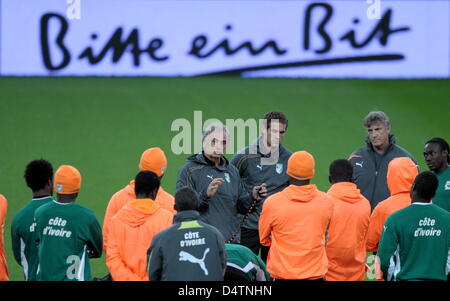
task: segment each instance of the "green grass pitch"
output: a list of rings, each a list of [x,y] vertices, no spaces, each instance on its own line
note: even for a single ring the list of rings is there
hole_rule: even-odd
[[[171,132],[172,121],[180,117],[193,121],[194,110],[203,110],[203,118],[234,119],[261,118],[267,111],[282,110],[289,116],[289,127],[284,144],[292,151],[307,150],[316,157],[316,177],[313,181],[323,190],[328,190],[328,166],[336,158],[347,158],[350,153],[363,144],[366,135],[361,120],[371,110],[376,108],[385,111],[392,120],[392,132],[398,137],[398,144],[409,150],[420,163],[422,170],[426,169],[422,155],[423,145],[426,140],[436,136],[449,139],[450,101],[450,85],[448,80],[335,80],[303,79],[251,79],[210,77],[203,78],[0,78],[0,135],[2,143],[0,147],[0,192],[8,198],[9,206],[5,230],[5,246],[11,280],[23,280],[22,270],[12,257],[10,227],[13,215],[32,198],[23,178],[24,168],[29,161],[42,157],[52,162],[55,170],[60,164],[72,164],[80,170],[83,180],[78,202],[94,210],[102,224],[106,206],[112,194],[126,185],[137,174],[140,154],[148,147],[158,146],[164,149],[169,161],[168,171],[162,183],[168,192],[174,193],[177,173],[188,155],[174,155],[169,147],[176,132]],[[107,272],[104,257],[91,261],[94,277],[104,276]]]

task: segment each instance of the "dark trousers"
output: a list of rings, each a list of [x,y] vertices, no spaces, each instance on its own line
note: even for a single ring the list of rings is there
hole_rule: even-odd
[[[270,248],[262,245],[260,243],[258,230],[256,230],[245,228],[241,228],[241,245],[245,246],[251,250],[257,255],[260,255],[261,259],[266,263],[268,254]],[[261,255],[259,254],[260,252],[261,250]]]
[[[239,281],[250,281],[250,280],[247,275],[247,274],[238,269],[233,267],[228,266],[227,265],[226,270],[224,277],[224,282]]]

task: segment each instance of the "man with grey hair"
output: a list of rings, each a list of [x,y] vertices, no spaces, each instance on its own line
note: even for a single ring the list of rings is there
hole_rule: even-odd
[[[352,153],[349,159],[353,166],[354,171],[353,180],[360,190],[363,195],[370,201],[372,211],[378,203],[388,198],[390,194],[387,183],[387,174],[388,166],[391,160],[398,157],[410,157],[417,165],[417,162],[411,154],[400,146],[396,145],[396,137],[390,133],[391,127],[391,123],[389,118],[383,111],[372,111],[364,118],[364,126],[367,130],[368,134],[366,141],[366,145]]]
[[[230,137],[228,130],[222,123],[213,123],[206,128],[203,135],[203,151],[188,158],[186,163],[179,172],[176,189],[187,186],[197,192],[200,202],[199,206],[200,220],[217,228],[223,235],[227,243],[240,243],[240,229],[242,218],[239,214],[247,215],[256,210],[259,201],[267,196],[266,184],[253,187],[251,193],[246,189],[237,169],[234,165],[230,164],[224,156],[227,144]]]

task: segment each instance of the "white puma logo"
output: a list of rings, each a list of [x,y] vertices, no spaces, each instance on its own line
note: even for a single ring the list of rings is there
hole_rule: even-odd
[[[445,190],[450,190],[450,181],[447,181],[445,186]]]
[[[195,263],[199,264],[205,275],[206,276],[208,275],[208,271],[205,265],[204,261],[207,254],[208,254],[210,250],[208,247],[205,251],[202,259],[199,259],[188,253],[184,251],[182,251],[179,253],[180,259],[179,257],[179,261],[188,261],[195,264]]]
[[[256,165],[256,167],[260,169],[262,172],[262,168],[264,168],[260,165]]]
[[[210,178],[211,180],[215,180],[214,179],[211,175],[207,175],[207,178]]]
[[[363,167],[363,165],[364,161],[363,161],[359,163],[355,163],[355,165],[360,166],[362,169]]]

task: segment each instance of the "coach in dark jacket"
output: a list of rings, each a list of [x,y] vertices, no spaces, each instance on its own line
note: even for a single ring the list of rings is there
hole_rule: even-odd
[[[200,202],[199,210],[200,214],[200,220],[217,228],[222,234],[226,242],[231,243],[240,243],[240,229],[242,218],[239,214],[246,215],[255,210],[260,200],[267,196],[266,184],[254,187],[251,193],[247,191],[237,169],[234,165],[229,164],[228,160],[223,156],[229,136],[228,131],[223,124],[216,123],[209,126],[205,131],[203,138],[203,149],[202,153],[191,156],[179,173],[177,184],[177,189],[187,186],[196,191],[199,196]]]
[[[224,239],[220,232],[216,228],[197,220],[199,219],[197,194],[191,189],[186,187],[177,191],[175,198],[175,208],[179,213],[175,215],[173,226],[157,234],[153,239],[150,247],[147,252],[147,268],[150,281],[223,281],[226,265],[226,255]]]
[[[287,187],[289,178],[286,173],[287,163],[292,153],[281,144],[283,140],[288,127],[288,120],[286,116],[283,112],[274,111],[267,113],[264,117],[265,125],[262,129],[262,135],[251,145],[242,150],[233,157],[231,163],[236,166],[245,185],[250,191],[255,186],[265,183],[267,188],[267,195],[270,196],[281,191]],[[241,228],[241,244],[249,248],[257,255],[261,254],[261,259],[266,263],[269,247],[260,245],[258,226],[259,218],[265,200],[261,200],[256,212],[252,213],[246,222]]]
[[[396,137],[390,134],[391,125],[388,117],[384,112],[378,111],[372,111],[364,118],[364,125],[368,132],[368,137],[366,140],[366,145],[352,153],[349,159],[353,166],[354,173],[353,180],[366,198],[370,201],[372,211],[378,203],[386,199],[391,195],[387,185],[387,174],[388,166],[391,160],[398,157],[410,157],[417,165],[417,162],[411,154],[400,146],[396,145]]]

